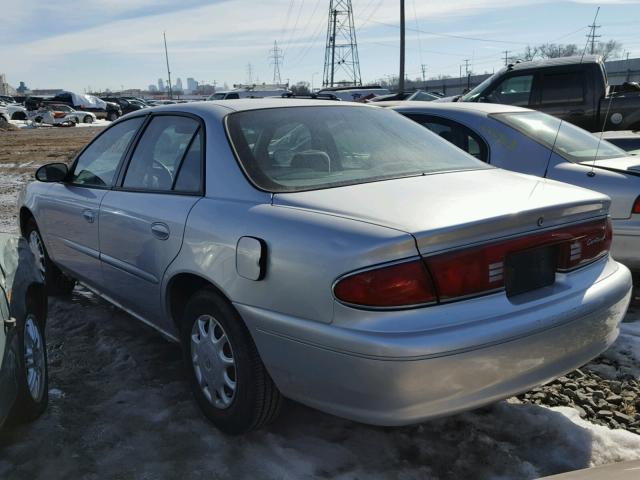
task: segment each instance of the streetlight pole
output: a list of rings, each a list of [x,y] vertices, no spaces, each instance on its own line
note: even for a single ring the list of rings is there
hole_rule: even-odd
[[[404,0],[400,0],[400,57],[399,80],[399,85],[398,87],[399,93],[403,93],[405,86],[405,4]]]

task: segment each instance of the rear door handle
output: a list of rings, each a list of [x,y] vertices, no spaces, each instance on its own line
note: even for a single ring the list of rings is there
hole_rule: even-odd
[[[95,219],[95,215],[94,211],[87,209],[82,212],[82,214],[83,218],[89,223],[94,223]]]
[[[169,238],[170,234],[170,230],[168,226],[164,223],[156,222],[151,225],[151,231],[153,235],[157,238],[161,240],[165,240]]]

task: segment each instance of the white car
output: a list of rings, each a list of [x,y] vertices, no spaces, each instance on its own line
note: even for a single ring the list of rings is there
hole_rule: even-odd
[[[71,107],[67,105],[63,104],[51,104],[50,107],[54,110],[58,112],[63,112],[66,114],[64,119],[74,121],[76,124],[81,123],[91,123],[95,122],[97,118],[95,114],[85,111],[78,111]]]
[[[10,103],[0,102],[0,106],[1,106],[6,110],[8,117],[12,120],[27,120],[27,111],[25,107],[16,103]]]

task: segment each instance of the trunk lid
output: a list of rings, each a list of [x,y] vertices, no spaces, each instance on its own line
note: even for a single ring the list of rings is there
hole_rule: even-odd
[[[273,205],[302,209],[349,218],[407,232],[415,236],[419,251],[423,254],[459,247],[483,241],[606,215],[611,201],[603,194],[551,180],[491,168],[484,170],[444,173],[305,192],[277,194],[273,198]]]
[[[581,162],[582,165],[589,166],[593,166],[596,168],[600,168],[636,176],[640,176],[640,157],[629,156],[627,157],[622,157],[606,159],[602,159],[593,161],[593,160]]]

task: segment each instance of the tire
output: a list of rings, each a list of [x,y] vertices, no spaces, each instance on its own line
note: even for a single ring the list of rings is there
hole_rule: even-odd
[[[67,296],[71,294],[76,282],[71,278],[64,274],[50,259],[38,228],[34,218],[30,218],[27,223],[25,231],[25,237],[31,250],[36,258],[36,261],[44,274],[46,290],[48,295],[53,296]]]
[[[25,317],[19,320],[16,326],[18,330],[18,391],[16,399],[9,416],[10,421],[15,424],[33,421],[45,411],[48,403],[48,372],[46,343],[44,329],[45,319],[38,318],[34,312],[38,310],[32,305],[28,305]]]
[[[225,299],[211,290],[205,289],[194,294],[187,303],[183,317],[181,337],[184,359],[195,399],[206,417],[219,429],[228,434],[240,434],[258,429],[275,419],[280,411],[282,396],[264,366],[249,332],[238,313]],[[219,342],[214,343],[210,335]]]
[[[88,124],[93,123],[93,117],[89,115],[86,115],[83,119],[83,123],[87,123]]]
[[[118,116],[115,112],[108,112],[107,115],[107,120],[112,121],[113,121],[117,120]]]

